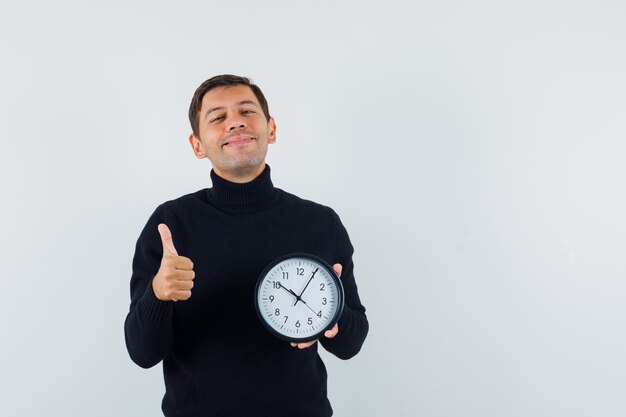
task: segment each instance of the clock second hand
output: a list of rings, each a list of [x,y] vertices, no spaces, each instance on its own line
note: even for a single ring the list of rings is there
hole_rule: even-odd
[[[298,301],[302,301],[301,297],[303,293],[304,293],[311,281],[314,277],[319,268],[316,268],[316,269],[312,274],[309,280],[302,291],[301,291],[300,295],[298,295],[295,304],[294,302],[294,306],[296,305]]]
[[[301,297],[299,300],[300,302],[301,300],[303,304],[316,315],[319,314],[315,312]]]
[[[279,281],[278,284],[278,285],[290,293],[295,297],[296,297],[296,303],[297,305],[297,301],[302,301],[303,304],[316,315],[319,314],[313,310],[305,301],[292,290],[288,288],[283,286]]]

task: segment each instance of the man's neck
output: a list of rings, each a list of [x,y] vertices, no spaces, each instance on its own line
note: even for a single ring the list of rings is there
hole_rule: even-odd
[[[224,171],[220,170],[215,167],[213,169],[217,175],[224,179],[233,183],[243,184],[248,183],[252,181],[256,178],[264,171],[266,164],[262,163],[258,168],[253,168],[245,170],[231,171]]]

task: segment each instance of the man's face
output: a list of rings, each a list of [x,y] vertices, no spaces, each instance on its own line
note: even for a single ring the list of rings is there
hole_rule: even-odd
[[[257,99],[253,92],[247,85],[235,85],[226,87],[219,87],[211,90],[204,95],[199,115],[199,138],[192,134],[189,139],[195,154],[199,158],[208,158],[211,162],[216,173],[222,177],[234,182],[247,182],[254,178],[263,171],[268,144],[276,142],[276,127],[273,118],[266,119]]]

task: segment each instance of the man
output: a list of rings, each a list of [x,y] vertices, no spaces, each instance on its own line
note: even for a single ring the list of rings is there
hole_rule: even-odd
[[[207,80],[196,90],[189,109],[192,132],[189,141],[197,158],[208,158],[213,166],[211,173],[213,186],[160,205],[149,219],[138,240],[133,261],[130,310],[125,323],[126,344],[132,360],[142,367],[149,368],[162,361],[166,388],[161,408],[166,416],[217,416],[326,417],[333,414],[327,396],[326,370],[317,352],[317,341],[295,344],[281,341],[264,328],[255,311],[253,296],[256,282],[261,272],[270,262],[283,255],[297,252],[314,254],[330,263],[341,278],[345,293],[345,308],[337,324],[319,340],[324,349],[345,360],[358,353],[368,332],[368,323],[353,276],[352,247],[346,231],[335,212],[329,208],[299,198],[274,187],[265,161],[268,145],[276,142],[276,125],[261,90],[246,78],[232,75],[220,75]]]

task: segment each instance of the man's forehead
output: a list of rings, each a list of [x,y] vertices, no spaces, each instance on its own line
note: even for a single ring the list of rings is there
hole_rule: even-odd
[[[206,109],[216,107],[234,104],[241,102],[249,102],[251,101],[258,106],[260,106],[258,101],[251,88],[245,85],[234,85],[232,86],[221,86],[210,90],[203,96],[202,103],[202,110]]]

